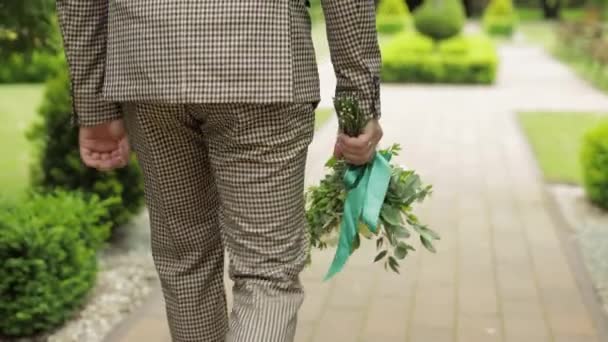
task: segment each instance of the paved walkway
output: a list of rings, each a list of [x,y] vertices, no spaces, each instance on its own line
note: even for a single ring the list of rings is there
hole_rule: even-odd
[[[301,314],[297,341],[332,342],[370,341],[379,342],[602,342],[608,338],[602,331],[602,318],[584,270],[570,244],[562,235],[561,222],[545,192],[539,172],[517,125],[514,113],[518,110],[608,110],[608,98],[579,80],[566,68],[548,57],[541,49],[512,45],[501,48],[502,60],[499,81],[495,87],[384,86],[382,92],[384,114],[385,142],[399,142],[406,148],[398,161],[415,168],[435,187],[434,197],[420,210],[425,220],[442,235],[437,254],[432,255],[422,250],[409,257],[400,276],[385,272],[378,266],[370,263],[375,254],[373,248],[364,247],[350,261],[345,271],[330,283],[320,281],[331,260],[332,252],[314,254],[314,265],[302,275],[308,294]],[[161,298],[158,293],[125,325],[110,337],[110,341],[169,342]],[[325,172],[322,167],[335,134],[336,120],[318,133],[312,146],[307,181],[312,183]],[[333,90],[329,64],[320,68],[324,81],[324,104],[329,104]]]

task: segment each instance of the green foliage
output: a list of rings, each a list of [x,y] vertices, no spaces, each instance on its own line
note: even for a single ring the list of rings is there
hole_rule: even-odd
[[[399,261],[405,258],[410,251],[415,251],[414,247],[408,243],[412,231],[417,233],[422,244],[428,251],[435,252],[433,242],[440,237],[426,226],[420,223],[413,211],[414,203],[423,201],[431,192],[431,186],[423,185],[418,175],[412,170],[407,170],[395,165],[391,165],[391,177],[387,193],[380,211],[379,223],[375,233],[371,231],[361,220],[358,225],[358,231],[353,242],[352,254],[360,247],[362,237],[368,239],[375,239],[375,243],[379,253],[374,260],[375,262],[383,260],[386,269],[390,268],[394,272],[399,272]],[[319,185],[309,189],[307,196],[308,209],[306,213],[311,248],[324,249],[337,244],[347,193],[343,180],[345,172],[350,167],[344,161],[331,158],[325,165],[331,170],[321,181]],[[360,111],[357,99],[349,96],[344,96],[334,100],[335,109],[338,114],[341,131],[350,136],[358,136],[368,122]],[[394,145],[390,148],[379,152],[397,156],[400,149],[399,145]]]
[[[608,30],[605,24],[601,23],[587,22],[563,22],[558,27],[556,36],[557,41],[553,50],[554,55],[571,66],[579,75],[604,91],[608,91]]]
[[[404,0],[381,0],[377,9],[377,30],[379,33],[390,34],[402,31],[409,23],[411,19],[410,12]]]
[[[583,183],[582,169],[580,161],[580,153],[585,134],[599,123],[606,113],[565,112],[525,112],[519,114],[519,122],[528,140],[545,178],[549,182],[579,184]]]
[[[423,34],[437,40],[447,39],[456,36],[461,32],[466,20],[464,9],[460,0],[425,0],[422,6],[414,12],[414,21],[416,29]]]
[[[71,118],[72,108],[70,96],[68,74],[63,70],[57,77],[48,82],[45,98],[40,111],[42,121],[35,125],[30,133],[30,139],[34,141],[39,151],[39,158],[38,163],[33,169],[33,175],[34,185],[44,190],[52,190],[57,187],[69,190],[79,190],[86,193],[97,194],[101,199],[117,198],[121,200],[110,207],[110,219],[114,228],[127,222],[141,207],[143,203],[143,184],[140,170],[133,157],[128,167],[114,171],[102,173],[84,166],[79,157],[78,144],[78,130],[71,126]]]
[[[495,80],[498,61],[495,44],[484,35],[464,36],[457,36],[443,41],[435,42],[428,37],[412,31],[403,33],[382,48],[383,59],[382,80],[388,82],[454,83],[492,84]]]
[[[4,61],[7,56],[16,52],[28,55],[36,51],[46,51],[57,52],[59,48],[58,32],[56,22],[54,15],[55,11],[55,5],[53,0],[30,0],[26,1],[4,0],[0,0],[0,60]]]
[[[391,16],[400,17],[406,17],[410,15],[409,10],[405,1],[401,0],[380,0],[379,4],[377,8],[377,15],[387,17]]]
[[[0,64],[0,83],[13,83],[36,82],[43,82],[52,77],[64,66],[64,57],[62,54],[43,52],[35,52],[29,55],[17,53],[7,56],[4,62]]]
[[[483,20],[483,24],[485,31],[492,35],[509,37],[513,34],[516,24],[516,13],[513,7],[512,0],[492,0],[484,13]]]
[[[599,125],[588,133],[585,137],[581,151],[581,159],[583,170],[584,185],[587,195],[592,202],[605,209],[608,209],[608,121]]]
[[[109,202],[101,202],[95,196],[86,201],[83,196],[64,192],[57,192],[47,195],[34,194],[23,201],[12,203],[0,203],[0,285],[0,335],[11,336],[25,336],[47,331],[59,326],[71,317],[81,304],[94,284],[97,269],[96,252],[102,245],[109,232],[109,226],[98,224],[108,214],[106,206]]]

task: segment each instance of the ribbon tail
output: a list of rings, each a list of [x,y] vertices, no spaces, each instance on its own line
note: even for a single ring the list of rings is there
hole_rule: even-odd
[[[382,155],[381,153],[377,152],[371,165],[371,169],[367,185],[365,198],[362,210],[362,220],[368,227],[370,231],[376,233],[381,209],[384,202],[390,181],[392,169],[389,163],[391,155]]]
[[[357,233],[359,218],[361,215],[365,193],[367,186],[367,178],[369,175],[369,166],[362,170],[361,168],[348,170],[344,177],[346,181],[355,179],[354,175],[356,172],[360,176],[363,170],[363,176],[356,181],[356,186],[349,191],[345,200],[344,209],[340,230],[340,235],[337,249],[330,267],[324,279],[326,281],[333,277],[342,270],[351,254],[354,238]]]

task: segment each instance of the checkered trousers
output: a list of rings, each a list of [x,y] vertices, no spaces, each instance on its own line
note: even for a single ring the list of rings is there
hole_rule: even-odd
[[[314,125],[313,104],[236,105],[224,104],[182,105],[126,104],[125,117],[130,139],[144,172],[146,196],[151,218],[152,252],[162,285],[171,333],[175,342],[281,342],[292,341],[295,333],[297,312],[303,300],[303,291],[298,277],[305,264],[307,245],[304,210],[304,176],[307,148],[313,137]],[[224,247],[228,252],[230,261],[229,274],[234,283],[234,308],[228,321],[223,280]]]
[[[112,103],[127,102],[149,102],[178,104],[193,103],[307,103],[319,101],[319,80],[310,30],[311,26],[305,0],[56,0],[64,42],[70,68],[75,111],[78,125],[92,125],[121,117],[120,109]],[[374,0],[322,0],[333,63],[337,78],[337,93],[353,93],[360,98],[366,113],[372,116],[379,116],[379,88],[380,54],[376,35]]]

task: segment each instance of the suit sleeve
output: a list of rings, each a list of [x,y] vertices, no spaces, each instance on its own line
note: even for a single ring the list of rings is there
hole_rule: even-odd
[[[117,104],[106,102],[102,100],[100,95],[104,79],[107,41],[108,7],[108,0],[56,0],[58,16],[70,73],[74,123],[81,126],[90,126],[121,118],[121,111]]]
[[[376,29],[375,5],[374,0],[322,0],[322,5],[326,20],[327,33],[331,54],[331,58],[337,78],[336,96],[343,94],[355,95],[359,99],[363,113],[369,117],[380,118],[380,78],[381,58]]]

